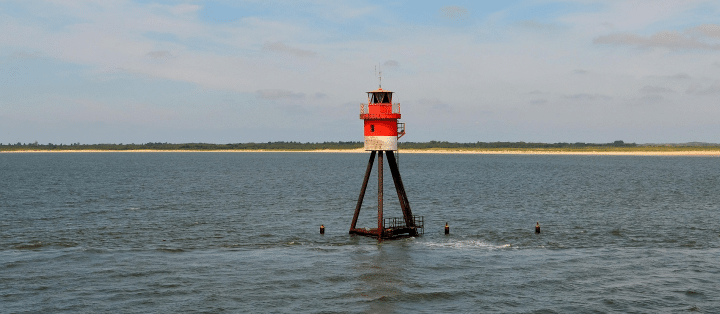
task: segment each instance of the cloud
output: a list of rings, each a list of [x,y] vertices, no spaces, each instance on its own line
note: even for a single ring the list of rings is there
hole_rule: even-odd
[[[555,24],[542,23],[534,20],[526,20],[519,23],[520,26],[534,30],[550,31],[554,31],[561,30],[559,26]]]
[[[694,84],[689,87],[686,91],[687,94],[708,95],[713,95],[720,94],[720,83],[715,83],[711,85],[706,87],[703,87],[699,84]]]
[[[572,72],[579,75],[581,75],[588,74],[589,72],[590,71],[579,69],[577,69]]]
[[[646,93],[659,93],[674,92],[674,90],[670,89],[660,86],[654,86],[646,85],[640,89],[641,92]]]
[[[394,60],[389,60],[383,63],[384,66],[392,67],[399,66],[399,62]]]
[[[610,100],[613,98],[612,97],[605,95],[601,94],[597,94],[579,93],[580,94],[567,95],[563,96],[563,98],[573,100]]]
[[[470,15],[467,9],[463,7],[457,6],[443,6],[439,11],[442,17],[451,20],[466,20]]]
[[[664,99],[662,96],[658,95],[646,95],[642,97],[639,99],[643,102],[650,103],[655,103],[664,100]]]
[[[422,98],[417,100],[417,104],[421,105],[421,106],[429,109],[433,113],[448,113],[452,111],[452,106],[436,98]]]
[[[614,34],[596,37],[593,41],[594,44],[603,44],[620,46],[621,45],[635,46],[639,48],[649,48],[660,47],[672,49],[692,49],[715,50],[720,49],[720,45],[705,43],[693,38],[690,38],[680,32],[670,31],[663,31],[648,37],[632,34]]]
[[[32,52],[24,51],[16,51],[11,54],[12,59],[13,58],[24,59],[36,59],[40,57],[40,55],[36,53]]]
[[[316,53],[312,51],[299,49],[290,47],[280,42],[275,42],[273,43],[265,43],[263,47],[264,49],[276,52],[285,53],[293,55],[299,57],[307,58],[316,56]]]
[[[687,23],[686,17],[690,16],[696,18],[704,15],[714,22],[717,6],[708,0],[690,1],[643,1],[631,0],[629,1],[571,1],[576,3],[585,2],[589,10],[572,11],[567,14],[561,16],[556,19],[564,25],[570,24],[587,30],[594,29],[600,31],[605,31],[609,28],[617,30],[638,30],[679,21]],[[698,14],[699,9],[704,10],[706,14]]]
[[[296,93],[288,90],[278,89],[264,89],[256,91],[256,93],[260,98],[273,100],[286,98],[295,99],[300,99],[305,98],[305,93]]]
[[[444,103],[437,103],[431,106],[432,110],[437,112],[444,113],[448,113],[452,111],[452,107],[448,104]]]
[[[600,25],[608,28],[613,29],[615,28],[614,24],[607,22],[604,22],[600,23]]]
[[[709,37],[716,38],[720,38],[720,25],[714,24],[703,24],[698,26],[688,29],[687,33],[696,33]]]
[[[697,91],[698,94],[705,95],[716,94],[720,94],[720,84],[715,84],[713,85],[708,87]]]
[[[171,56],[170,52],[165,50],[161,50],[163,51],[153,51],[146,54],[146,56],[147,56],[152,59],[155,60],[167,58]]]
[[[337,1],[329,1],[325,3],[316,2],[315,13],[324,19],[337,23],[360,19],[364,17],[375,15],[383,9],[378,6],[352,7],[349,3]],[[297,3],[304,6],[301,1]]]
[[[174,14],[179,14],[177,15],[183,14],[194,13],[200,10],[202,8],[198,5],[184,4],[181,4],[170,7],[170,11]]]
[[[687,74],[683,73],[679,73],[671,76],[667,76],[666,78],[677,80],[684,80],[692,78]]]
[[[622,45],[634,46],[640,48],[652,48],[659,47],[677,50],[686,49],[715,50],[720,50],[720,45],[711,42],[713,41],[708,39],[720,38],[720,25],[712,24],[703,24],[698,26],[686,29],[682,32],[676,31],[663,31],[657,32],[649,36],[643,36],[631,33],[618,33],[596,37],[593,41],[594,44],[601,44],[621,46]]]

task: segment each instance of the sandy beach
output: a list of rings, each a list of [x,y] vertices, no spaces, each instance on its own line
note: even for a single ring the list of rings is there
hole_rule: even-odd
[[[720,157],[720,150],[689,150],[667,151],[579,151],[545,150],[512,149],[502,150],[470,150],[448,149],[400,149],[399,154],[475,154],[498,155],[579,155],[598,156],[602,155],[611,156],[693,156]],[[357,149],[343,150],[305,150],[301,151],[297,150],[37,150],[15,151],[2,151],[1,153],[147,153],[170,152],[196,152],[201,153],[205,152],[240,153],[256,153],[269,152],[292,153],[368,153],[362,148]]]
[[[503,154],[516,155],[597,155],[620,156],[711,156],[716,157],[720,156],[720,150],[716,151],[689,150],[687,151],[562,151],[540,150],[462,150],[442,149],[440,150],[401,150],[401,153],[424,153],[447,154],[486,154],[499,155]]]

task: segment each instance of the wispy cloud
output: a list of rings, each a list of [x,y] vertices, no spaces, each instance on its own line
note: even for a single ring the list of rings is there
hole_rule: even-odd
[[[160,50],[162,51],[152,51],[146,54],[148,57],[155,60],[167,58],[171,56],[170,52],[165,50]]]
[[[652,94],[654,95],[646,95],[641,97],[640,100],[641,101],[645,103],[656,103],[664,100],[664,97],[660,96],[662,95],[658,95]]]
[[[399,62],[394,60],[388,60],[384,62],[383,65],[389,67],[394,67],[399,66]]]
[[[561,27],[555,24],[545,23],[540,22],[533,20],[526,20],[521,22],[520,21],[519,25],[526,28],[534,30],[549,31],[557,31],[561,29]]]
[[[300,99],[305,98],[305,93],[298,93],[287,90],[279,89],[265,89],[263,90],[258,90],[256,93],[259,98],[273,100],[285,98],[294,99]]]
[[[180,4],[172,6],[168,8],[171,13],[178,15],[195,13],[201,9],[202,8],[200,5],[184,4]]]
[[[274,42],[272,43],[265,43],[263,47],[265,49],[271,51],[290,54],[291,55],[304,58],[311,57],[315,57],[316,53],[312,51],[295,48],[290,47],[280,42]]]
[[[458,21],[462,20],[466,20],[471,16],[467,8],[459,6],[443,6],[439,11],[442,17],[446,19]]]
[[[708,37],[716,38],[720,38],[720,25],[716,24],[704,24],[688,29],[687,32],[693,34],[691,33],[696,33],[701,34]]]
[[[332,22],[338,23],[346,21],[352,21],[360,19],[364,17],[375,15],[382,11],[382,6],[373,5],[357,6],[351,5],[342,1],[334,1],[320,2],[316,1],[312,4],[315,10],[313,12],[322,18]],[[304,6],[299,1],[297,5]]]
[[[687,94],[708,95],[715,95],[720,94],[720,83],[715,83],[708,86],[704,86],[699,84],[694,84],[689,87],[686,91]]]
[[[655,85],[651,86],[652,85],[646,85],[641,88],[640,91],[644,93],[665,93],[674,92],[674,90],[660,86]]]
[[[612,99],[613,98],[607,95],[599,94],[580,93],[578,94],[567,95],[563,96],[563,98],[571,100],[603,100],[607,101]]]
[[[676,80],[686,80],[691,78],[688,74],[682,73],[678,73],[678,74],[667,76],[666,77],[666,78]]]
[[[716,50],[720,49],[720,44],[714,42],[712,38],[720,38],[720,25],[710,24],[705,24],[695,27],[689,28],[682,32],[678,31],[661,31],[649,36],[644,36],[631,33],[619,33],[599,36],[593,40],[593,44],[620,45],[634,46],[640,48],[650,48],[661,47],[675,50],[682,49]]]

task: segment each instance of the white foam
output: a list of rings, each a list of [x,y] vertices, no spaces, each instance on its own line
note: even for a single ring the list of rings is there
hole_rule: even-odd
[[[512,244],[504,244],[500,245],[487,243],[482,241],[474,240],[457,240],[459,241],[436,242],[420,242],[420,243],[430,247],[445,248],[456,248],[460,249],[469,248],[480,248],[495,249],[510,248]]]

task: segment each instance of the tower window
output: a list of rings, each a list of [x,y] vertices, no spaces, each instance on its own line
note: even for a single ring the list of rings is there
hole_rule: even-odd
[[[371,132],[375,132],[374,124],[373,126],[372,124],[370,130],[371,128]]]
[[[371,103],[391,103],[392,97],[392,93],[390,92],[377,92],[375,93],[371,93]]]

